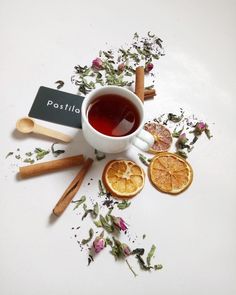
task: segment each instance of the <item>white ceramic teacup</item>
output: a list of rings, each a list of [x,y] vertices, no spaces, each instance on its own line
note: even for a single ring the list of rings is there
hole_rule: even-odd
[[[148,132],[143,129],[144,121],[144,109],[143,104],[139,98],[132,92],[125,88],[117,86],[104,86],[90,92],[85,98],[82,104],[82,128],[83,134],[86,140],[91,146],[100,151],[106,153],[118,153],[127,150],[130,146],[132,144],[144,151],[148,151],[153,144],[154,140],[153,136]],[[140,123],[137,129],[132,133],[128,135],[119,137],[114,137],[105,135],[101,133],[92,127],[88,120],[88,108],[91,103],[98,97],[106,94],[117,95],[121,96],[127,99],[133,103],[136,107],[139,113],[140,119]]]

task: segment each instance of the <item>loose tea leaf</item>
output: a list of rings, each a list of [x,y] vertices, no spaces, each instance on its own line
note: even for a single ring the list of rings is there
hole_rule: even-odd
[[[89,238],[85,239],[84,238],[81,242],[83,245],[86,244],[91,241],[92,237],[93,239],[94,232],[92,228],[90,228],[89,233]]]
[[[99,191],[99,196],[107,195],[106,194],[106,190],[101,180],[98,181]]]
[[[108,233],[112,233],[114,230],[114,226],[108,223],[105,218],[101,215],[100,216],[100,221],[102,225],[102,226]]]
[[[183,116],[183,112],[180,116],[178,116],[172,113],[169,113],[168,116],[168,120],[172,121],[172,122],[176,123],[180,122],[183,118],[184,114]]]
[[[53,143],[51,147],[52,154],[56,157],[63,153],[65,153],[65,150],[59,150],[61,149],[55,150],[54,146],[56,146],[54,145],[58,143]]]
[[[78,200],[77,200],[71,202],[76,204],[76,205],[73,210],[77,209],[80,205],[86,201],[86,196],[84,195]]]
[[[117,207],[121,210],[123,210],[129,207],[131,203],[131,202],[126,201],[128,200],[123,200],[122,202],[117,204]]]
[[[30,158],[26,158],[26,160],[25,158],[23,162],[27,163],[34,164],[35,160],[34,160]]]
[[[94,152],[97,160],[100,161],[104,159],[105,159],[106,156],[105,153],[103,153],[95,149],[95,151]]]
[[[49,150],[45,150],[40,148],[35,148],[34,152],[36,155],[36,159],[39,160],[43,159],[48,153],[49,155]]]
[[[64,86],[64,82],[61,80],[59,80],[54,83],[59,85],[57,85],[57,89],[59,89],[63,87]]]
[[[151,260],[154,255],[154,254],[156,250],[156,246],[154,245],[153,244],[147,256],[147,263],[149,267],[151,264]]]
[[[14,154],[13,152],[9,152],[5,157],[5,159],[6,159]]]
[[[94,261],[94,259],[92,255],[90,254],[89,253],[88,261],[88,265],[89,267],[90,263]]]
[[[99,210],[98,203],[96,203],[93,208],[94,209],[87,209],[87,205],[85,204],[84,203],[83,208],[85,212],[83,216],[82,215],[82,220],[87,217],[88,214],[90,214],[93,219],[97,218],[98,214],[99,214]]]
[[[149,166],[151,161],[151,159],[149,159],[142,154],[140,152],[138,155],[140,160],[144,165]]]
[[[156,264],[158,265],[154,265],[154,269],[157,270],[159,270],[163,268],[164,267],[160,264]]]

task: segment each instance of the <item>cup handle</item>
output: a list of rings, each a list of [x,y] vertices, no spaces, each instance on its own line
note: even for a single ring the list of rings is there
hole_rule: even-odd
[[[148,132],[143,129],[142,129],[137,136],[133,139],[132,144],[141,150],[147,152],[150,148],[154,143],[154,137]]]

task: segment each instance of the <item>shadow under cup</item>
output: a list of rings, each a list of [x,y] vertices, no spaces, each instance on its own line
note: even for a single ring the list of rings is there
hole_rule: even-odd
[[[87,95],[83,102],[82,109],[82,128],[84,136],[88,143],[97,150],[107,153],[118,153],[127,149],[132,142],[132,140],[139,132],[142,128],[143,122],[143,106],[141,101],[133,92],[118,86],[105,86],[93,91]]]

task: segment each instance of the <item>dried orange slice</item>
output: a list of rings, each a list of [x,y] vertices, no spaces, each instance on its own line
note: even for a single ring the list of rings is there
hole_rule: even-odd
[[[143,169],[133,162],[129,160],[115,160],[108,162],[104,169],[102,179],[103,183],[107,191],[113,195],[119,198],[130,198],[134,196],[141,191],[144,185],[145,179],[145,175]]]
[[[153,145],[150,149],[149,152],[154,153],[165,151],[167,151],[170,147],[172,142],[172,138],[171,133],[166,127],[160,124],[153,122],[149,122],[144,125],[144,129],[149,132],[154,136],[155,141]]]
[[[166,193],[173,194],[177,194],[183,191],[191,184],[193,177],[193,172],[192,168],[188,162],[181,157],[175,154],[167,152],[161,152],[156,155],[152,160],[149,166],[149,175],[152,182],[155,187],[159,190]]]

